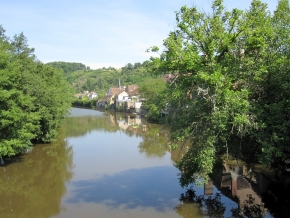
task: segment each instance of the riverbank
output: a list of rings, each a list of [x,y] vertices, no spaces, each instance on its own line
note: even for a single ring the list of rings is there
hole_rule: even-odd
[[[149,123],[139,115],[120,113],[110,110],[89,109],[74,107],[60,129],[57,140],[50,144],[38,145],[26,154],[15,158],[11,164],[0,165],[5,170],[1,170],[4,198],[8,193],[12,179],[19,189],[9,191],[9,199],[15,199],[8,205],[2,197],[3,210],[0,209],[0,213],[12,210],[16,213],[24,213],[15,209],[25,207],[25,211],[35,210],[34,203],[27,205],[23,203],[18,191],[23,189],[27,197],[41,201],[40,207],[45,210],[44,203],[52,205],[58,208],[58,202],[62,202],[63,211],[54,211],[54,217],[71,217],[72,210],[81,214],[94,213],[98,214],[101,206],[102,217],[112,217],[111,207],[124,217],[135,217],[142,214],[146,217],[179,217],[183,217],[206,212],[197,210],[197,205],[203,206],[220,205],[211,213],[218,214],[224,211],[224,217],[232,217],[231,209],[238,210],[242,208],[254,211],[258,209],[257,213],[266,214],[265,218],[276,217],[289,217],[288,200],[289,190],[279,183],[272,182],[268,186],[264,178],[260,178],[261,174],[268,175],[268,171],[263,167],[257,166],[250,168],[245,164],[230,157],[225,161],[216,166],[210,181],[201,187],[193,185],[187,191],[179,186],[178,175],[180,171],[174,166],[187,153],[190,143],[173,150],[168,146],[170,134],[168,130],[161,125]],[[53,195],[47,192],[42,193],[44,187],[48,191],[52,184],[58,187]],[[261,185],[267,185],[267,189],[259,190]],[[254,198],[255,200],[246,205],[245,202]],[[24,187],[34,187],[32,191]],[[32,167],[31,163],[35,163],[36,167]],[[31,173],[23,173],[30,169]],[[115,190],[112,196],[110,190]],[[68,190],[61,190],[66,186]],[[114,198],[114,202],[107,200]],[[191,198],[193,193],[196,198]],[[202,205],[207,201],[208,205]],[[132,215],[132,211],[137,212]]]

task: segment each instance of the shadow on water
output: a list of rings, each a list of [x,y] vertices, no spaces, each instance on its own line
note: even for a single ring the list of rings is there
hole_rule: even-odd
[[[24,158],[27,152],[30,152],[28,151],[29,150],[25,151],[25,153],[17,155],[18,156],[10,157],[4,157],[0,159],[0,167],[6,167],[11,164],[13,164],[20,163],[24,161]]]
[[[73,197],[67,201],[70,203],[87,202],[101,203],[113,209],[125,204],[125,209],[133,209],[139,207],[151,207],[162,212],[166,209],[175,207],[180,193],[183,189],[179,188],[178,183],[167,182],[177,180],[176,176],[178,171],[170,166],[159,166],[161,167],[156,167],[141,169],[133,169],[112,175],[106,175],[99,179],[93,180],[88,180],[73,182],[72,184],[75,189],[73,192]]]

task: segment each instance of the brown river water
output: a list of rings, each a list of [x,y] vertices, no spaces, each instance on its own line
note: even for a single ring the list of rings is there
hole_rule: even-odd
[[[190,192],[179,185],[178,175],[179,171],[174,165],[185,153],[186,145],[172,152],[168,146],[169,132],[163,126],[148,123],[136,115],[120,114],[87,109],[73,108],[70,115],[65,121],[56,140],[52,144],[37,145],[22,155],[14,158],[3,159],[0,165],[0,218],[46,218],[55,217],[59,218],[94,217],[107,218],[116,217],[120,218],[141,217],[175,218],[204,217],[233,217],[232,208],[242,207],[241,199],[245,199],[248,195],[254,196],[257,202],[262,203],[258,193],[249,183],[240,176],[244,169],[231,165],[226,165],[219,182],[211,181],[203,187],[192,187],[196,196],[195,201],[190,201]],[[264,217],[273,217],[267,208],[262,207]]]

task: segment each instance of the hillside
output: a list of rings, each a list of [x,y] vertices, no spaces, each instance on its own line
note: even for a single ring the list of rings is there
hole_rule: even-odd
[[[143,63],[137,63],[133,64],[129,63],[125,66],[120,69],[116,69],[112,67],[104,68],[93,70],[83,64],[79,63],[59,62],[51,62],[46,64],[61,69],[62,69],[67,80],[73,87],[76,94],[85,91],[83,90],[96,91],[100,95],[105,94],[109,87],[114,86],[118,86],[120,80],[122,86],[130,84],[135,84],[139,85],[149,78],[155,78],[156,76],[150,74],[147,70],[147,66],[148,62],[146,61]]]

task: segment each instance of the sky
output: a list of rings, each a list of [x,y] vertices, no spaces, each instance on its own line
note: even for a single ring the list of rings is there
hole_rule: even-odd
[[[144,52],[152,46],[162,47],[163,40],[167,38],[169,32],[175,30],[175,11],[179,11],[182,6],[186,5],[190,7],[194,5],[200,9],[206,11],[210,11],[211,4],[212,0],[81,0],[0,0],[0,24],[6,30],[5,35],[11,38],[17,34],[23,33],[28,40],[29,47],[35,48],[35,54],[40,61],[44,63],[56,61],[75,62],[84,64],[94,69],[111,66],[119,69],[129,63],[143,62],[149,59],[152,54]],[[249,8],[251,0],[224,0],[224,4],[227,10],[234,8],[245,9]],[[261,0],[267,4],[270,11],[276,10],[277,0]]]

